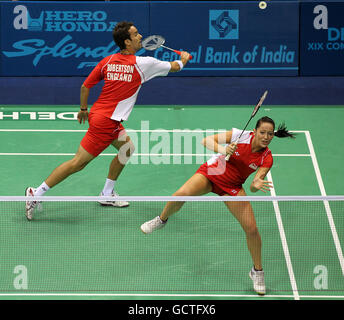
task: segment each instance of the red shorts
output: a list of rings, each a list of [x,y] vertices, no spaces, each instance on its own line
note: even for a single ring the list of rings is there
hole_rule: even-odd
[[[100,114],[90,113],[88,116],[89,128],[87,132],[82,140],[80,144],[85,150],[91,154],[96,157],[104,150],[115,140],[119,137],[126,133],[124,128],[121,122],[116,121],[106,117]]]
[[[242,188],[242,186],[233,186],[220,184],[216,182],[216,175],[209,175],[208,172],[208,168],[206,163],[202,164],[196,172],[197,173],[199,173],[203,175],[211,182],[212,186],[212,192],[219,195],[219,196],[223,196],[227,194],[231,196],[236,196],[238,193]]]

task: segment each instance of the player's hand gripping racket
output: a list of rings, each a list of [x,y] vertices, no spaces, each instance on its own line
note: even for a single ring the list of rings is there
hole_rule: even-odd
[[[141,42],[144,49],[151,51],[158,49],[160,47],[167,49],[176,53],[179,55],[181,55],[181,51],[177,50],[164,46],[165,40],[165,38],[159,35],[151,35],[146,38]],[[190,54],[190,59],[191,61],[192,57]]]
[[[252,113],[250,118],[245,126],[237,140],[233,143],[238,144],[239,140],[241,137],[243,133],[247,127],[252,118],[255,116],[266,97],[268,92],[269,91],[265,91],[263,95],[261,97],[254,109]],[[230,159],[230,155],[228,153],[225,158],[226,162],[227,161]]]

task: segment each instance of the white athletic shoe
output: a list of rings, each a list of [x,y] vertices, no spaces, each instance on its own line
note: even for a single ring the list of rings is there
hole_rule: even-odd
[[[99,201],[99,202],[102,206],[106,206],[123,207],[127,207],[129,206],[129,202],[125,201],[117,200],[113,201]],[[118,195],[117,193],[113,191],[111,195],[113,197],[117,197]],[[100,196],[104,196],[103,192],[101,192]]]
[[[149,234],[156,230],[160,229],[164,227],[167,221],[165,222],[162,221],[159,216],[158,216],[153,219],[142,224],[140,228],[143,233],[148,234]]]
[[[249,277],[252,279],[253,283],[254,290],[260,295],[265,295],[266,291],[266,289],[264,279],[264,271],[256,271],[253,267],[249,273]]]
[[[41,203],[40,201],[26,201],[25,210],[25,214],[26,216],[29,221],[33,219],[35,207],[36,208],[40,211],[42,210]],[[37,190],[32,187],[28,187],[27,189],[26,187],[25,195],[28,196],[34,196],[34,192]]]

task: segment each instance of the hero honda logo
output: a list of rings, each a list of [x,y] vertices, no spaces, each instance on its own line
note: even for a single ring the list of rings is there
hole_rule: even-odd
[[[19,58],[29,56],[33,57],[32,63],[35,68],[43,57],[51,59],[62,58],[60,59],[81,58],[85,58],[98,61],[103,58],[120,50],[112,40],[106,45],[90,47],[88,43],[85,45],[81,44],[79,39],[73,39],[73,32],[95,32],[112,31],[117,23],[116,21],[107,21],[107,13],[103,11],[56,11],[45,10],[35,11],[30,9],[30,13],[26,6],[18,5],[13,8],[13,28],[19,32],[40,32],[43,39],[38,35],[31,38],[16,37],[18,41],[14,41],[9,49],[1,51],[7,58]],[[77,68],[94,67],[97,62],[87,60],[79,62]],[[62,32],[62,38],[56,37],[49,37],[50,32]]]
[[[222,40],[233,39],[239,39],[239,10],[209,10],[209,39],[218,39]]]
[[[16,15],[13,21],[13,25],[16,30],[40,31],[61,32],[93,32],[112,31],[117,22],[111,21],[107,23],[107,15],[105,11],[52,11],[48,10],[42,11],[34,18],[30,14],[26,6],[18,5],[14,7],[13,13]]]

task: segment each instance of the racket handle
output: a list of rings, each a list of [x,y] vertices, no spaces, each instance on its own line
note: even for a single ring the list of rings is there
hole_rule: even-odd
[[[231,155],[229,154],[227,154],[225,158],[225,161],[228,161],[230,159]],[[237,139],[234,143],[236,146],[238,143],[239,139]]]
[[[181,55],[181,51],[177,50],[172,50],[179,55]],[[192,60],[193,59],[192,55],[190,55],[190,59],[188,60]]]

